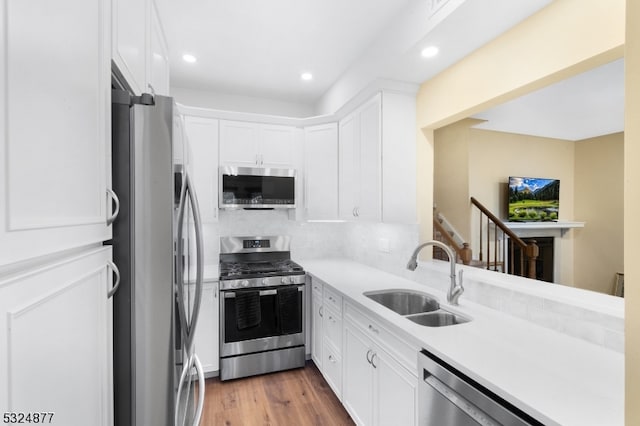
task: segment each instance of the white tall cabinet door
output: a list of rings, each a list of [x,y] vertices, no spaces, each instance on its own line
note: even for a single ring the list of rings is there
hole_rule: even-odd
[[[147,57],[146,44],[148,12],[148,0],[112,0],[113,25],[112,30],[112,58],[134,92],[138,94],[148,90],[145,83],[147,78]]]
[[[381,97],[378,95],[363,106],[359,113],[360,135],[359,139],[360,153],[359,157],[360,163],[358,180],[359,184],[357,210],[357,218],[363,220],[379,221],[381,217],[381,103]]]
[[[0,0],[0,43],[3,47],[0,51],[0,123],[2,147],[0,151],[0,201],[0,265],[104,240],[111,238],[111,229],[107,224],[107,216],[111,214],[111,201],[106,192],[110,185],[110,41],[110,0],[65,0],[54,2],[46,0]]]
[[[305,180],[305,197],[306,219],[311,220],[330,220],[338,218],[338,133],[337,122],[324,125],[314,126],[305,128],[305,162],[304,166]]]
[[[259,129],[257,124],[253,123],[220,120],[220,149],[219,151],[221,164],[232,164],[251,167],[259,165],[257,156],[258,148],[258,135]]]
[[[95,425],[109,426],[113,423],[112,302],[107,293],[112,288],[112,271],[107,265],[111,258],[111,247],[101,247],[22,274],[0,277],[0,339],[3,343],[3,354],[0,358],[0,412],[52,412],[54,417],[46,423],[74,426]]]
[[[352,325],[349,321],[345,321],[344,331],[343,354],[343,385],[342,392],[343,404],[351,416],[357,424],[367,426],[372,424],[373,375],[371,371],[372,367],[368,360],[371,353],[372,344],[370,340]]]
[[[193,181],[198,198],[201,216],[203,223],[212,223],[218,220],[218,183],[219,179],[218,166],[219,124],[218,120],[208,118],[185,116],[185,124],[186,132],[193,154],[190,160],[193,172]],[[206,242],[206,246],[214,244],[217,242]]]
[[[148,72],[147,81],[147,86],[143,91],[150,91],[156,94],[163,95],[169,95],[169,51],[167,43],[155,2],[151,1],[151,6],[149,36],[149,53],[147,56],[148,64],[147,68]]]
[[[291,167],[295,162],[295,145],[294,128],[288,126],[270,125],[261,125],[259,135],[259,165],[264,167],[287,168]]]
[[[359,137],[359,118],[356,114],[352,114],[340,121],[339,126],[339,212],[340,219],[354,219],[356,216],[356,204],[357,206],[356,193],[359,186],[358,181],[360,173],[359,168],[359,145],[358,141]]]
[[[202,300],[194,341],[196,354],[198,355],[205,373],[211,373],[219,370],[219,322],[218,281],[214,282],[205,282],[203,287]]]
[[[375,348],[376,355],[373,360],[376,372],[374,376],[374,398],[373,402],[374,420],[373,424],[382,426],[391,425],[417,425],[418,382],[416,377],[411,374],[380,347]]]

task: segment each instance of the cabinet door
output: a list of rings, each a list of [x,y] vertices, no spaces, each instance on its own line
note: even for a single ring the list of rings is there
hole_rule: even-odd
[[[168,47],[157,9],[154,2],[151,0],[151,6],[149,36],[149,49],[147,57],[148,65],[147,87],[142,91],[150,91],[160,95],[169,95],[169,58]]]
[[[111,287],[112,271],[106,267],[111,258],[111,247],[102,247],[43,267],[8,277],[0,277],[0,339],[3,343],[3,354],[0,358],[0,412],[52,412],[54,417],[46,423],[66,425],[113,425],[112,316],[112,303],[107,294]]]
[[[386,426],[391,425],[417,425],[418,378],[410,373],[381,348],[377,347],[372,361],[375,369],[375,376],[373,405],[374,411],[374,425]]]
[[[220,164],[232,164],[244,166],[258,166],[258,133],[259,129],[258,125],[251,123],[231,121],[220,121]]]
[[[357,211],[356,211],[358,219],[376,221],[381,220],[381,104],[381,99],[379,94],[363,106],[359,113],[360,136],[359,141],[360,153],[359,158],[360,162],[359,173],[356,180],[359,184],[357,191],[358,196]]]
[[[200,311],[194,340],[195,350],[202,364],[205,374],[219,370],[219,315],[218,292],[218,282],[210,282],[204,284],[202,298],[202,302]]]
[[[306,219],[311,220],[329,220],[338,218],[338,138],[337,123],[329,123],[331,124],[309,127],[305,129],[305,164],[304,168],[305,178],[305,197]]]
[[[0,45],[0,114],[0,170],[0,265],[110,239],[112,230],[106,223],[107,215],[111,213],[111,203],[106,192],[110,185],[110,70],[110,2],[106,0],[69,0],[53,3],[47,0],[0,2]]]
[[[147,77],[146,66],[147,68],[146,41],[148,12],[148,0],[112,0],[112,57],[116,65],[131,88],[137,95],[147,90],[145,82]]]
[[[323,345],[323,330],[322,325],[323,321],[322,314],[322,296],[318,297],[313,293],[312,298],[312,359],[320,371],[324,370],[322,364],[323,358],[322,353]]]
[[[369,338],[360,332],[355,325],[346,320],[344,330],[343,357],[342,355],[343,371],[343,404],[356,423],[360,425],[372,425],[373,381],[372,367],[368,360],[372,351],[372,344]]]
[[[358,143],[359,133],[359,118],[357,114],[352,114],[339,122],[339,143],[338,141],[339,152],[339,217],[343,219],[354,219],[356,216],[356,194],[359,187],[358,180],[360,175],[359,149]]]
[[[209,223],[216,222],[218,217],[218,182],[219,178],[218,167],[218,121],[214,119],[185,116],[185,123],[186,131],[193,155],[191,161],[193,172],[193,181],[198,198],[201,216],[203,223]],[[212,245],[218,242],[208,242]],[[209,245],[205,240],[205,246]]]
[[[279,168],[292,168],[294,164],[295,148],[294,128],[288,126],[266,125],[260,125],[260,143],[258,163],[261,166]]]

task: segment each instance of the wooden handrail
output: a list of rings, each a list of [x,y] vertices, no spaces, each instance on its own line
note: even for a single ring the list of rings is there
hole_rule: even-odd
[[[460,248],[455,240],[437,219],[436,220],[434,216],[433,222],[434,226],[437,230],[443,237],[447,241],[444,241],[447,245],[453,248],[460,259],[465,265],[469,265],[472,259],[472,251],[468,243],[464,242]]]
[[[499,219],[477,200],[473,197],[471,197],[471,202],[498,228],[506,235],[510,238],[511,241],[517,245],[528,260],[528,277],[535,279],[536,277],[536,260],[539,255],[539,249],[534,240],[529,243],[524,241],[520,238]]]

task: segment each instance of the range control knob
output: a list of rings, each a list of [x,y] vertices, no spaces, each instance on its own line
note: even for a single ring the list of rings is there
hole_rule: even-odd
[[[239,282],[239,286],[242,287],[248,287],[249,285],[249,281],[247,280],[242,280]]]
[[[293,282],[292,278],[290,277],[282,277],[281,279],[281,283],[284,284],[292,284]]]

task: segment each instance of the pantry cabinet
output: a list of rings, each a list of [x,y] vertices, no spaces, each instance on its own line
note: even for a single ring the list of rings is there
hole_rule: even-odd
[[[163,95],[169,95],[169,70],[168,47],[155,1],[151,0],[112,0],[112,58],[118,69],[134,93],[153,93]]]
[[[305,137],[304,194],[305,215],[307,220],[333,220],[338,219],[338,133],[337,122],[304,128]]]
[[[110,247],[100,247],[23,272],[0,276],[0,336],[4,354],[0,359],[0,412],[40,413],[49,411],[52,415],[45,423],[72,425],[97,425],[108,426],[113,424],[112,300],[110,294],[113,284]]]
[[[378,94],[339,122],[339,173],[339,217],[343,219],[377,221],[381,220],[381,124],[382,94]]]
[[[295,163],[295,128],[288,126],[234,121],[220,120],[220,164],[250,167],[293,168]]]
[[[112,230],[108,222],[115,208],[110,191],[111,180],[110,75],[110,2],[106,0],[68,0],[63,8],[45,0],[7,2],[3,0],[0,4],[0,17],[3,29],[0,33],[0,99],[0,170],[0,266],[110,239]]]

